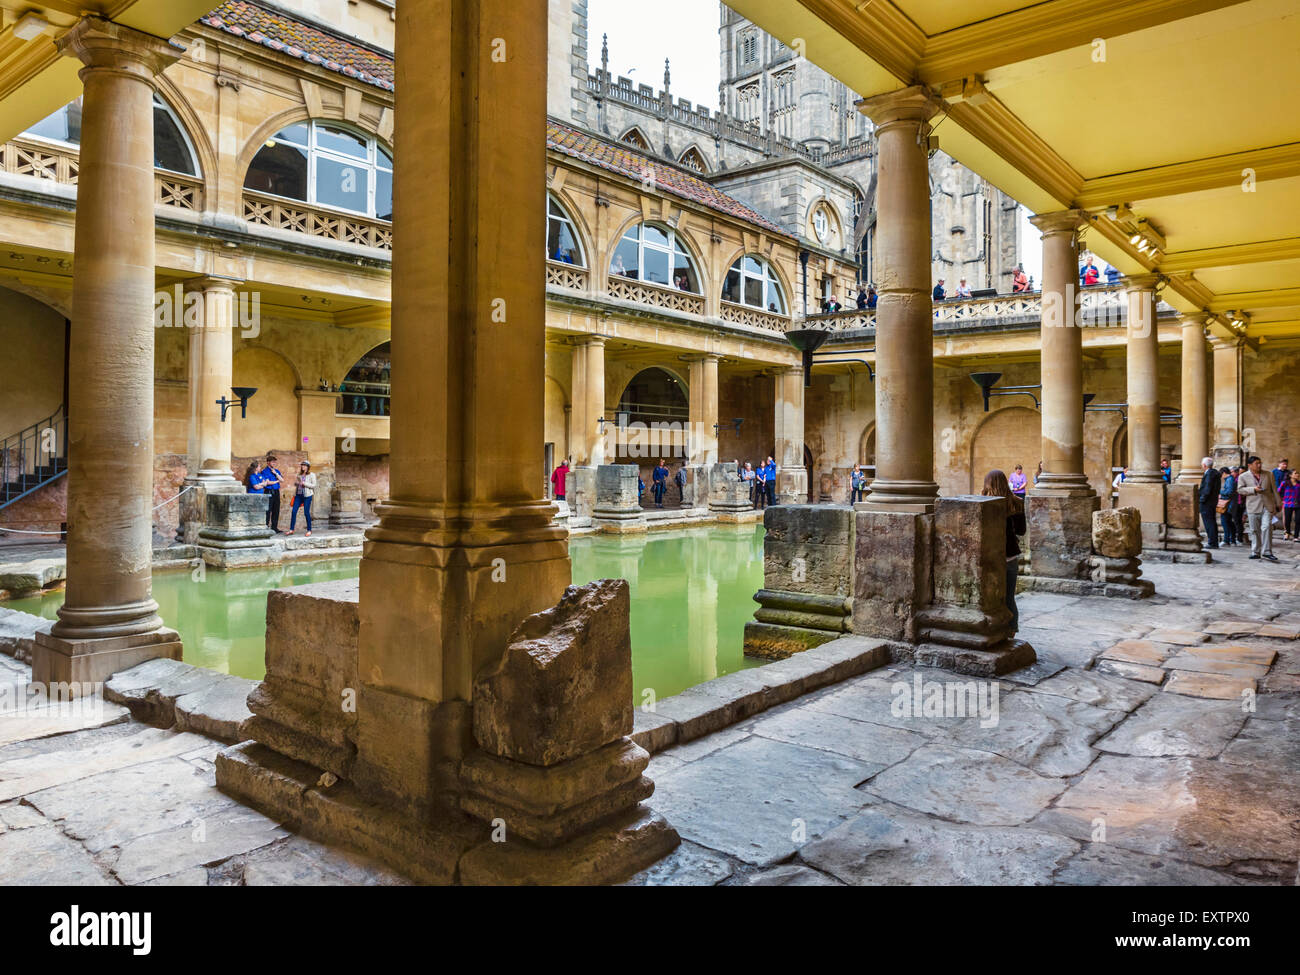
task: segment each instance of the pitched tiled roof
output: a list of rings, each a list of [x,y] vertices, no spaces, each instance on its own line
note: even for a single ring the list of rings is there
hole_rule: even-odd
[[[245,0],[229,0],[201,19],[203,24],[271,49],[390,91],[395,88],[392,56],[298,20],[285,13]],[[548,147],[578,160],[639,181],[652,181],[660,190],[788,237],[779,226],[715,187],[691,171],[640,153],[628,144],[615,143],[548,118]]]
[[[785,236],[790,236],[777,225],[742,203],[724,193],[691,171],[645,155],[629,145],[612,142],[568,126],[553,119],[548,119],[547,128],[548,147],[571,157],[648,184],[651,177],[658,188],[671,194],[757,225],[768,231]]]
[[[288,55],[390,91],[394,89],[392,57],[280,13],[243,0],[230,0],[200,19],[204,24]]]

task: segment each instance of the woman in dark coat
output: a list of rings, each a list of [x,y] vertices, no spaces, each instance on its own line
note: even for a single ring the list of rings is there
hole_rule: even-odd
[[[986,475],[981,493],[986,496],[1007,498],[1006,541],[1006,604],[1012,618],[1012,635],[1018,630],[1019,616],[1016,601],[1016,587],[1021,549],[1017,538],[1027,532],[1024,504],[1011,490],[1006,473],[995,468]]]

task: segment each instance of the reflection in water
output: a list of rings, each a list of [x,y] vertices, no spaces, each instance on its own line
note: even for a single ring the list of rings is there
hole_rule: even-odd
[[[743,656],[743,629],[756,607],[752,596],[763,584],[763,527],[718,525],[628,536],[585,536],[569,541],[575,584],[599,578],[627,578],[631,587],[631,632],[635,702],[640,705],[648,688],[658,700],[706,680],[758,664]]]
[[[743,628],[756,606],[752,598],[763,582],[763,527],[718,525],[629,536],[591,536],[571,539],[572,579],[577,584],[600,578],[627,578],[631,587],[631,627],[634,687],[638,706],[650,689],[658,700],[709,679],[757,664],[742,657]],[[155,573],[152,590],[165,623],[181,632],[186,662],[255,679],[263,678],[266,595],[268,590],[357,576],[359,559],[293,563],[279,567],[205,572],[199,580],[186,570]],[[54,619],[64,593],[52,592],[36,597],[3,603],[6,607]]]

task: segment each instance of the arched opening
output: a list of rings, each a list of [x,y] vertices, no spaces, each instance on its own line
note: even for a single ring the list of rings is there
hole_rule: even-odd
[[[648,140],[638,127],[634,126],[620,137],[620,141],[630,145],[644,152],[650,152],[650,144]]]
[[[339,386],[338,414],[354,416],[390,416],[390,384],[391,342],[384,342],[366,353],[352,366]]]
[[[683,460],[687,455],[686,431],[689,419],[689,404],[687,392],[681,380],[663,368],[651,367],[637,373],[628,384],[620,398],[615,417],[620,433],[617,439],[617,463],[637,463],[643,468],[643,475],[662,458],[666,460]]]
[[[562,204],[551,193],[548,197],[548,213],[546,253],[549,260],[578,266],[586,268],[586,261],[576,225]]]
[[[202,177],[197,155],[189,137],[174,111],[162,97],[155,92],[153,96],[154,160],[155,168],[193,177]],[[23,135],[76,146],[80,145],[82,126],[82,95],[27,130]]]
[[[740,304],[781,315],[786,314],[787,308],[786,300],[775,270],[767,260],[757,255],[743,255],[729,269],[723,285],[722,300],[736,304]]]
[[[876,447],[876,425],[872,423],[867,425],[860,437],[857,462],[867,472],[869,479],[874,479],[875,475]]]
[[[702,293],[700,276],[693,258],[685,245],[671,228],[649,223],[633,223],[622,236],[611,260],[610,274],[698,294]]]
[[[687,168],[706,175],[709,171],[708,165],[703,156],[695,146],[691,146],[682,154],[679,160],[680,164]]]
[[[67,470],[66,420],[68,321],[62,314],[33,298],[0,286],[0,345],[20,367],[11,368],[0,386],[0,511],[6,510],[25,525],[30,509],[14,515],[23,504],[7,507]],[[59,515],[51,521],[55,528],[63,518],[60,502]]]
[[[392,220],[393,160],[391,153],[374,137],[331,122],[307,120],[287,126],[268,139],[254,157],[245,176],[244,188],[251,191],[362,214],[385,220]]]
[[[1010,475],[1017,464],[1021,465],[1030,484],[1041,456],[1041,418],[1038,412],[1027,407],[1008,407],[989,414],[977,430],[972,440],[969,476],[969,491],[978,493],[989,470],[999,469]]]

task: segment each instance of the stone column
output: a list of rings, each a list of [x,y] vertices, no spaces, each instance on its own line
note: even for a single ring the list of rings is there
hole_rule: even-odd
[[[931,241],[930,193],[927,145],[928,121],[939,107],[923,87],[917,86],[860,101],[859,108],[875,122],[878,153],[876,276],[880,296],[876,312],[876,368],[877,470],[866,505],[875,510],[931,512],[939,489],[934,479]]]
[[[612,429],[613,417],[605,417],[605,372],[604,349],[606,340],[604,336],[586,336],[577,341],[573,349],[572,372],[572,392],[573,402],[571,440],[572,466],[582,468],[597,467],[616,459],[607,455],[599,421],[603,416]]]
[[[392,395],[390,497],[376,508],[381,521],[369,530],[360,570],[358,731],[355,782],[365,790],[415,808],[456,801],[456,765],[470,744],[470,701],[475,673],[501,657],[513,629],[524,617],[555,605],[571,578],[565,529],[551,523],[556,506],[540,497],[544,408],[544,251],[520,242],[541,238],[546,219],[545,170],[545,77],[547,13],[543,0],[431,0],[403,5],[396,14],[396,178],[392,288]]]
[[[690,507],[703,507],[709,501],[709,469],[718,462],[718,369],[720,356],[712,353],[689,356],[689,428],[687,438],[689,453],[686,463],[688,470],[688,482],[686,493]]]
[[[188,349],[189,421],[186,491],[180,500],[180,514],[177,539],[187,544],[195,544],[206,517],[208,494],[242,493],[244,489],[234,475],[231,466],[231,434],[236,414],[228,413],[223,421],[218,399],[232,399],[233,365],[233,333],[236,325],[235,288],[242,281],[221,277],[205,277],[186,282],[185,289],[201,301],[201,323],[190,330]]]
[[[1157,334],[1155,289],[1160,280],[1158,274],[1125,277],[1123,284],[1127,301],[1127,401],[1128,473],[1120,488],[1120,505],[1137,507],[1142,514],[1144,547],[1151,550],[1163,548],[1165,517],[1165,484],[1160,469],[1160,417]]]
[[[1177,552],[1202,553],[1199,529],[1199,484],[1203,472],[1201,462],[1208,450],[1207,354],[1204,330],[1208,316],[1198,313],[1182,318],[1181,375],[1181,464],[1176,480],[1166,488],[1166,548]]]
[[[1088,218],[1081,210],[1067,210],[1033,217],[1030,221],[1041,231],[1043,272],[1041,337],[1042,445],[1043,474],[1026,499],[1030,557],[1030,575],[1044,578],[1082,580],[1088,578],[1092,554],[1092,514],[1101,504],[1084,471],[1083,426],[1082,331],[1078,318],[1078,231]]]
[[[804,440],[803,371],[801,367],[793,366],[775,370],[775,460],[778,466],[776,490],[779,502],[785,504],[807,503],[808,497],[807,469],[804,465]]]
[[[33,656],[33,681],[96,681],[153,656],[180,657],[178,634],[164,627],[151,593],[153,468],[154,300],[155,283],[153,98],[156,74],[176,59],[178,51],[160,39],[93,16],[84,18],[58,41],[60,52],[80,59],[84,96],[76,217],[69,373],[69,435],[67,581],[65,602],[49,635],[40,635]]]
[[[1216,466],[1234,466],[1243,464],[1247,450],[1243,448],[1245,436],[1242,426],[1244,397],[1243,390],[1243,362],[1245,343],[1241,338],[1223,339],[1216,337],[1210,341],[1213,352],[1213,408],[1215,436],[1212,453]]]

